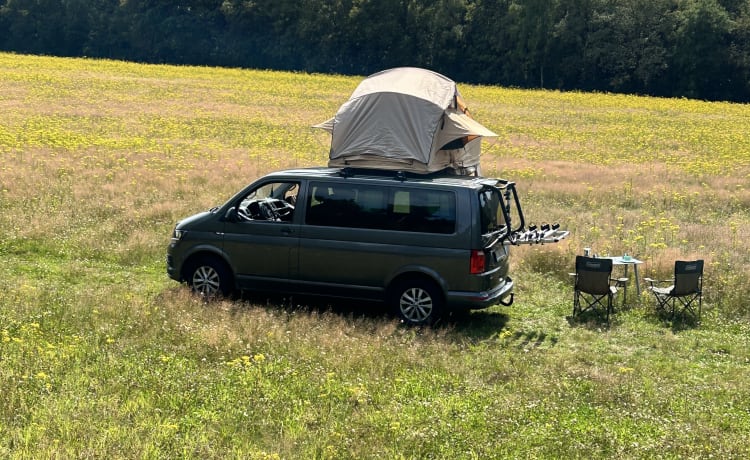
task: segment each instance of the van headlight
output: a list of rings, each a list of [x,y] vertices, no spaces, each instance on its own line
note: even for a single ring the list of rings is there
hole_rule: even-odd
[[[173,231],[172,239],[179,240],[180,240],[184,237],[187,232],[184,230],[178,229],[176,226]]]

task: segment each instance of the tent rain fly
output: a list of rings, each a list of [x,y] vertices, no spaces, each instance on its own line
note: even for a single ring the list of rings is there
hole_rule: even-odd
[[[405,67],[387,70],[371,75],[361,82],[348,101],[343,104],[333,118],[314,126],[329,131],[332,136],[329,165],[398,170],[420,173],[428,173],[449,169],[459,174],[478,173],[482,137],[498,137],[495,133],[485,127],[472,118],[453,81],[440,74],[424,69]]]

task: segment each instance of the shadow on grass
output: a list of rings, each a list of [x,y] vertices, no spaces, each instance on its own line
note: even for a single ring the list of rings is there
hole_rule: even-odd
[[[245,291],[234,299],[239,306],[245,304],[265,308],[271,311],[282,311],[288,313],[332,313],[344,317],[355,319],[387,320],[396,318],[390,315],[386,307],[382,302],[345,299],[331,297],[296,294],[292,295],[273,292]]]
[[[436,326],[450,328],[454,334],[472,340],[483,340],[496,336],[506,328],[510,318],[507,314],[490,310],[476,310],[472,311],[456,312],[446,317]]]
[[[399,318],[383,302],[344,299],[321,296],[301,295],[287,295],[271,292],[246,291],[234,298],[239,312],[244,304],[268,309],[275,312],[282,311],[288,313],[316,314],[329,313],[354,321],[393,322],[400,322]],[[429,329],[436,330],[441,330],[462,339],[481,340],[496,336],[505,328],[509,320],[508,314],[486,310],[476,310],[469,312],[460,311],[448,313]]]
[[[606,316],[598,312],[588,311],[574,316],[566,316],[566,320],[571,327],[580,327],[594,331],[601,330],[607,330],[611,329],[613,323],[616,319],[614,314],[610,315],[609,321],[607,321]]]
[[[642,314],[642,318],[653,324],[670,328],[673,333],[676,333],[699,327],[702,323],[697,317],[689,314],[681,313],[673,315],[669,312],[662,309],[646,309]],[[593,311],[587,311],[575,316],[566,316],[566,320],[571,327],[579,327],[595,331],[600,331],[609,330],[617,326],[620,320],[616,312],[611,313],[608,323],[605,315],[599,312]]]
[[[688,330],[698,328],[701,324],[700,319],[695,316],[692,316],[688,314],[676,314],[674,315],[662,309],[656,309],[646,315],[646,318],[653,323],[669,327],[673,333],[677,333]]]

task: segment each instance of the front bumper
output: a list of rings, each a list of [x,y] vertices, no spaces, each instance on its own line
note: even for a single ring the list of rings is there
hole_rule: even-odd
[[[166,256],[166,270],[169,278],[179,282],[183,281],[181,269],[183,262],[180,252],[176,250],[178,244],[177,240],[173,239],[167,249]]]
[[[172,256],[168,255],[166,259],[167,264],[166,262],[167,273],[169,277],[170,278],[176,281],[181,281],[180,273],[179,272],[174,265],[173,261]]]

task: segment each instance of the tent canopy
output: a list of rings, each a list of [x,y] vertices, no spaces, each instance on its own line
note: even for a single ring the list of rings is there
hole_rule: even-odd
[[[471,118],[454,82],[443,75],[424,69],[405,67],[387,70],[371,75],[361,82],[348,101],[343,104],[333,118],[314,126],[329,131],[332,135],[329,165],[402,170],[424,173],[450,168],[459,171],[478,166],[481,142],[479,138],[498,136]]]

